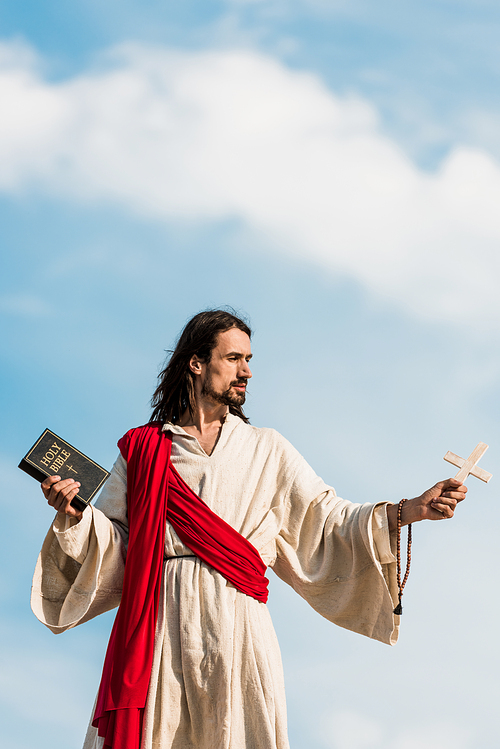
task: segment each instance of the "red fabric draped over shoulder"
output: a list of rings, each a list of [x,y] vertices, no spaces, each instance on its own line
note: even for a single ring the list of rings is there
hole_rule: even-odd
[[[117,444],[127,463],[127,497],[129,537],[122,598],[108,645],[93,723],[99,735],[105,738],[104,746],[116,749],[140,749],[143,712],[146,702],[151,670],[164,554],[166,521],[170,522],[179,537],[195,555],[214,568],[239,590],[265,603],[268,597],[268,581],[264,575],[266,568],[258,552],[251,543],[213,512],[190,488],[174,468],[170,460],[172,436],[158,422],[130,430]]]
[[[139,749],[143,709],[146,702],[154,649],[154,638],[158,609],[164,551],[168,489],[168,467],[170,462],[171,440],[165,438],[159,423],[131,430],[119,441],[118,446],[127,463],[127,500],[129,536],[122,596],[107,650],[93,724],[105,739],[104,746],[119,749]]]

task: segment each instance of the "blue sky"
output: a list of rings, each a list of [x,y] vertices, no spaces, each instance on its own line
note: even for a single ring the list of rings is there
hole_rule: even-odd
[[[499,239],[500,160],[497,39],[500,14],[494,2],[380,2],[309,0],[234,2],[0,3],[0,209],[2,268],[0,279],[2,421],[0,459],[4,477],[2,496],[2,664],[0,699],[2,744],[12,749],[79,748],[98,681],[111,616],[56,638],[35,620],[29,609],[29,584],[36,557],[51,517],[34,481],[17,470],[16,463],[46,426],[110,467],[120,435],[131,426],[145,422],[159,366],[186,319],[202,308],[227,304],[249,315],[255,334],[252,384],[247,411],[253,423],[281,430],[341,496],[361,503],[411,497],[452,472],[442,459],[447,449],[466,456],[481,439],[491,445],[481,464],[495,475],[499,472]],[[495,476],[488,487],[470,478],[470,497],[453,522],[418,525],[400,643],[393,650],[336,628],[322,620],[278,581],[273,581],[270,605],[282,647],[289,700],[290,741],[293,749],[472,749],[498,746],[496,543],[499,520]]]

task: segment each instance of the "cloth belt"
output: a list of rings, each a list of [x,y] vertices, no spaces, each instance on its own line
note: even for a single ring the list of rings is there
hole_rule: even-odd
[[[177,555],[167,556],[166,555],[165,560],[179,559],[186,558],[196,558],[196,555],[192,554],[188,555]]]
[[[239,590],[265,603],[268,597],[268,581],[264,575],[266,567],[254,546],[211,510],[186,484],[170,461],[172,434],[162,431],[161,423],[152,423],[130,430],[118,443],[120,452],[127,461],[127,501],[129,528],[129,539],[121,601],[107,649],[93,723],[104,740],[104,747],[116,749],[140,749],[143,716],[151,672],[163,566],[166,522],[170,522],[182,542],[203,561],[214,568]]]

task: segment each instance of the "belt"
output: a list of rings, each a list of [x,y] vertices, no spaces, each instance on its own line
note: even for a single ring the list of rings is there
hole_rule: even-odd
[[[190,555],[178,555],[168,556],[164,558],[167,560],[184,558],[196,558],[197,555],[193,554],[188,554]]]

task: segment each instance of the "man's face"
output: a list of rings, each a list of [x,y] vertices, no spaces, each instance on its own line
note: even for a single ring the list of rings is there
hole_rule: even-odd
[[[247,334],[237,328],[233,328],[218,335],[217,346],[212,351],[210,363],[202,365],[201,384],[201,396],[217,404],[240,406],[245,402],[247,381],[252,375],[248,363],[252,358],[250,340]]]

